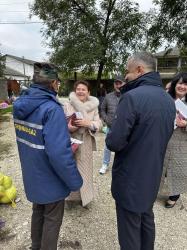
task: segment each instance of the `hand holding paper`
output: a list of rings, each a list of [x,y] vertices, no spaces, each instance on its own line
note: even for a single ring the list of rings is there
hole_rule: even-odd
[[[177,112],[176,117],[175,124],[174,128],[176,129],[178,127],[186,127],[187,125],[187,106],[179,99],[178,98],[175,102]]]
[[[72,114],[73,115],[67,116],[68,125],[70,122],[71,124],[71,125],[75,127],[76,126],[75,123],[76,120],[82,120],[83,118],[83,116],[81,112],[76,112]]]
[[[176,123],[177,127],[186,127],[187,125],[187,121],[183,118],[180,117],[182,116],[177,115],[176,118]]]
[[[187,106],[179,99],[178,98],[175,102],[176,110],[185,118],[183,119],[187,119]]]
[[[71,138],[71,147],[74,154],[78,149],[79,145],[83,143],[83,142],[74,138]]]

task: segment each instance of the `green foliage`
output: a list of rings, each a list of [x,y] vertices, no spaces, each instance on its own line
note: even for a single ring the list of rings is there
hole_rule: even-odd
[[[14,112],[13,111],[13,109],[12,105],[7,108],[5,109],[0,109],[0,116],[3,115],[10,113]]]
[[[155,0],[154,3],[158,5],[160,10],[158,14],[155,18],[153,22],[153,24],[149,32],[149,34],[152,38],[152,45],[155,47],[161,46],[165,38],[168,42],[169,45],[173,42],[177,42],[178,46],[181,47],[187,47],[187,0]]]
[[[79,69],[90,74],[98,70],[98,74],[97,78],[100,79],[103,72],[107,73],[114,70],[119,71],[129,55],[130,52],[147,46],[146,41],[146,36],[147,18],[144,14],[139,12],[139,5],[129,0],[104,0],[100,1],[90,0],[68,0],[70,1],[62,0],[55,1],[53,0],[35,0],[35,1],[31,9],[33,14],[34,14],[44,21],[45,25],[43,32],[44,36],[49,40],[49,44],[53,51],[51,55],[51,61],[61,67],[63,71],[70,72]]]

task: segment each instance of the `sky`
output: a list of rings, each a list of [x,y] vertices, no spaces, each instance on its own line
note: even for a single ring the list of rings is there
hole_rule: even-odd
[[[48,58],[46,54],[49,50],[45,43],[44,39],[42,36],[40,31],[42,27],[42,23],[22,24],[8,24],[6,23],[29,22],[42,22],[36,16],[32,17],[32,19],[29,19],[29,4],[33,4],[34,0],[0,0],[0,52],[4,54],[9,54],[21,57],[25,56],[25,58],[37,61],[44,61]],[[135,0],[139,3],[141,11],[148,11],[152,6],[153,8],[152,0]]]

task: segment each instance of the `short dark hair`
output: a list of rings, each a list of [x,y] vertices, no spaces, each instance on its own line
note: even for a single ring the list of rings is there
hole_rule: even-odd
[[[171,85],[168,92],[174,100],[175,98],[176,100],[176,93],[175,88],[177,84],[180,80],[185,83],[187,83],[187,73],[181,73],[183,72],[179,73],[176,75],[174,77],[171,82]],[[185,102],[187,102],[187,93],[185,96]]]
[[[83,80],[79,80],[75,82],[74,85],[74,89],[73,87],[74,91],[76,91],[76,87],[77,88],[79,84],[82,84],[86,86],[89,92],[90,92],[90,85],[88,81]]]
[[[136,62],[141,62],[147,66],[151,71],[156,71],[156,58],[150,53],[146,51],[140,51],[142,52],[137,52],[132,55],[132,56],[128,59],[133,61]]]
[[[38,84],[40,85],[47,86],[45,87],[49,88],[51,84],[54,80],[44,79],[42,77],[35,75],[33,77],[33,82]]]

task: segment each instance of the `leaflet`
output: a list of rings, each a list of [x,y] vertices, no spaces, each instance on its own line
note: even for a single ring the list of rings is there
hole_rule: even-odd
[[[75,144],[73,143],[78,144],[82,144],[84,142],[77,139],[71,137],[71,144]]]
[[[178,98],[175,102],[175,104],[177,112],[178,113],[183,116],[184,119],[187,119],[187,106],[183,103],[184,102],[179,99]]]

